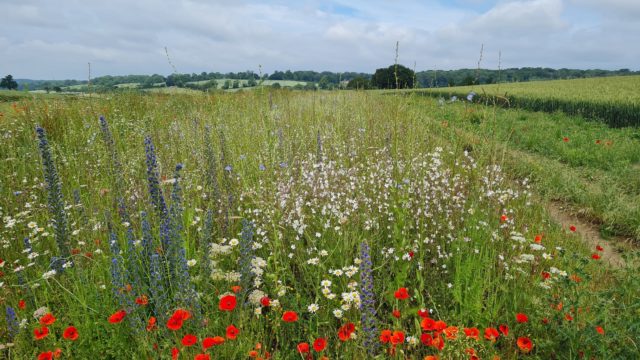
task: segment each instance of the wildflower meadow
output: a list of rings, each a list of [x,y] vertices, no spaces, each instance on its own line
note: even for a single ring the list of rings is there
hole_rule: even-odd
[[[550,161],[530,162],[518,150],[557,158],[596,159],[606,172],[609,161],[591,154],[604,146],[569,124],[579,120],[554,114],[558,132],[522,127],[501,128],[509,117],[519,119],[521,112],[477,104],[444,102],[415,93],[386,93],[355,91],[298,92],[263,88],[254,91],[181,94],[128,92],[66,96],[31,96],[0,104],[0,306],[0,359],[632,359],[640,357],[640,283],[634,246],[621,254],[608,243],[582,241],[583,224],[555,220],[548,211],[549,193],[555,200],[570,191],[544,179],[575,173]],[[620,144],[632,149],[639,144],[622,129],[604,129],[600,132],[621,137]],[[633,153],[615,149],[611,150],[614,160]],[[507,136],[521,140],[513,150]],[[622,259],[614,264],[608,257],[609,251]],[[542,150],[531,139],[549,142]],[[581,146],[580,156],[568,147]]]

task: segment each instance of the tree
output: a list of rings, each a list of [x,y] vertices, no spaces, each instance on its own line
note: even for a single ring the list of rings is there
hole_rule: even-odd
[[[386,68],[377,69],[371,80],[372,85],[381,89],[395,89],[396,87],[402,89],[413,88],[415,75],[414,71],[402,65],[398,64],[399,65],[392,65]]]
[[[0,88],[6,88],[9,90],[14,90],[18,88],[18,84],[17,83],[13,78],[13,76],[9,74],[0,80]]]
[[[474,85],[475,82],[473,77],[471,75],[467,75],[459,84],[461,86],[467,86]]]
[[[363,77],[356,77],[348,82],[347,87],[347,88],[352,89],[369,89],[371,88],[371,84],[369,80]]]
[[[320,89],[329,89],[330,85],[331,85],[330,80],[328,76],[325,75],[321,77],[318,83]]]
[[[227,81],[226,79],[222,86],[222,89],[225,90],[229,89],[231,86],[231,82],[228,78]]]

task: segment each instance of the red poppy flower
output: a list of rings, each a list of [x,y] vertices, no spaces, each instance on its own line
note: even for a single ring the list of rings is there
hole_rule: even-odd
[[[182,343],[182,345],[187,347],[195,345],[197,342],[197,338],[195,335],[189,334],[185,334],[181,341]]]
[[[347,323],[340,328],[338,332],[339,339],[344,342],[345,341],[349,340],[351,338],[351,334],[355,331],[355,325],[352,323]]]
[[[171,352],[172,360],[177,360],[178,358],[179,353],[179,349],[175,347],[174,346],[171,350]]]
[[[136,304],[141,305],[139,306],[144,306],[148,304],[148,297],[145,295],[141,295],[135,299]]]
[[[232,324],[233,325],[229,325],[226,329],[226,335],[227,339],[234,340],[236,339],[238,334],[239,334],[240,330],[237,328]]]
[[[500,335],[500,334],[497,329],[493,328],[486,328],[484,334],[484,338],[492,342],[495,342]]]
[[[419,317],[424,318],[428,318],[429,316],[429,311],[425,309],[419,309],[418,312],[417,311]]]
[[[46,351],[48,352],[43,352],[39,354],[38,359],[39,360],[52,360],[53,358],[53,352],[51,351]]]
[[[265,296],[260,299],[260,304],[264,307],[268,307],[270,304],[270,300],[268,296]]]
[[[564,137],[563,140],[563,142],[569,142],[569,138],[568,137]]]
[[[355,331],[355,324],[350,322],[343,326],[347,331],[351,333]]]
[[[435,330],[435,320],[427,317],[428,318],[423,318],[421,322],[421,326],[424,330],[428,331],[432,331]]]
[[[60,348],[56,348],[53,352],[54,359],[55,357],[56,359],[61,357],[62,351]]]
[[[209,360],[211,359],[209,354],[197,354],[194,358],[194,360]]]
[[[379,337],[381,342],[386,344],[386,343],[390,342],[392,334],[391,330],[382,330],[381,333],[380,337]]]
[[[209,348],[213,346],[219,345],[224,343],[225,339],[220,336],[215,336],[217,337],[210,337],[203,339],[202,344],[203,348],[205,351]]]
[[[423,344],[423,345],[436,348],[436,349],[441,350],[443,349],[445,344],[443,339],[441,335],[437,333],[433,335],[430,333],[423,333],[420,339]]]
[[[324,338],[318,338],[314,341],[313,346],[314,350],[317,352],[321,352],[326,348],[327,344],[327,340]]]
[[[591,256],[591,258],[595,260],[598,260],[602,257],[599,254],[595,253],[594,252]]]
[[[530,352],[533,346],[532,342],[531,341],[528,337],[519,337],[517,340],[517,345],[520,349],[522,351],[526,353]]]
[[[391,337],[391,343],[394,345],[401,344],[403,343],[405,339],[405,335],[404,332],[400,331],[394,331]]]
[[[156,317],[152,316],[151,316],[148,321],[146,328],[147,331],[151,331],[155,329],[157,320]]]
[[[602,335],[606,334],[605,333],[604,329],[600,326],[596,326],[595,328],[598,333]]]
[[[476,340],[479,340],[479,331],[478,329],[474,327],[475,328],[464,328],[463,330],[465,334],[468,338],[472,338]]]
[[[402,287],[395,291],[394,296],[396,299],[403,300],[407,299],[409,296],[407,288]]]
[[[127,314],[125,310],[120,310],[111,315],[108,319],[109,322],[113,324],[118,323],[119,323],[125,318],[126,314]]]
[[[44,338],[49,335],[49,330],[46,326],[42,326],[42,327],[34,329],[34,336],[36,340],[40,340]]]
[[[297,344],[297,351],[302,354],[309,353],[310,349],[310,347],[308,343],[304,342]]]
[[[597,245],[596,248],[596,250],[601,252],[604,251],[604,248],[599,245]]]
[[[508,220],[508,219],[507,215],[503,214],[502,216],[501,214],[500,221],[503,222],[504,222]]]
[[[290,322],[288,323],[295,322],[298,320],[298,316],[296,312],[292,311],[285,311],[282,316],[282,320],[285,322]]]
[[[517,313],[516,316],[516,321],[519,323],[524,323],[528,322],[528,316],[526,314],[522,313]]]
[[[548,272],[544,271],[542,271],[541,275],[545,280],[550,278],[551,276],[552,275]]]
[[[74,326],[70,326],[66,328],[63,333],[63,338],[74,341],[79,337],[79,335],[76,328]]]
[[[51,313],[48,313],[44,315],[39,319],[40,324],[44,326],[47,325],[53,325],[51,324],[55,323],[56,319]]]
[[[542,235],[536,235],[534,239],[534,242],[537,243],[541,243],[542,237]]]
[[[501,325],[499,325],[499,330],[504,336],[508,336],[509,331],[509,327],[507,325],[503,324]]]
[[[447,326],[447,325],[444,321],[440,320],[436,320],[434,324],[434,330],[438,332],[440,332],[446,328]]]
[[[26,304],[25,300],[21,299],[18,303],[18,307],[20,310],[24,310],[26,308]]]
[[[433,344],[433,338],[432,334],[428,333],[422,333],[420,339],[424,346],[432,346]]]
[[[231,311],[235,309],[237,302],[235,295],[226,295],[221,298],[220,297],[219,305],[219,309],[223,311]]]
[[[601,145],[601,140],[599,139],[598,138],[595,142],[595,144],[599,145],[600,143]]]
[[[441,335],[440,333],[436,333],[433,337],[432,343],[431,346],[439,350],[440,351],[444,348],[445,344],[444,340]]]
[[[573,319],[572,315],[568,313],[565,314],[565,319],[568,321],[572,321]]]
[[[392,314],[395,318],[399,318],[401,317],[401,313],[398,309],[394,309],[392,312]]]
[[[190,318],[191,317],[191,313],[189,311],[182,309],[177,309],[172,316],[173,317],[177,317],[183,319],[181,320],[186,320]]]
[[[232,286],[231,289],[233,293],[237,293],[241,291],[242,287],[238,285],[234,285],[236,286]]]
[[[571,232],[575,232],[577,230],[576,226],[572,225],[570,225],[569,229]]]
[[[171,330],[175,331],[179,330],[182,326],[183,325],[183,321],[182,317],[172,316],[167,320],[166,327]]]
[[[458,327],[454,326],[450,326],[446,328],[443,331],[445,335],[446,339],[451,340],[455,340],[457,337],[458,331]]]

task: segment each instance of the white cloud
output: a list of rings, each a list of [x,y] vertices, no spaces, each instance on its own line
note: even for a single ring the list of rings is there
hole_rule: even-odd
[[[486,13],[476,18],[470,25],[470,30],[477,32],[493,34],[493,33],[508,32],[509,36],[529,36],[538,33],[552,33],[563,30],[568,26],[561,17],[563,9],[562,0],[535,0],[533,1],[517,1],[504,3],[497,6]]]

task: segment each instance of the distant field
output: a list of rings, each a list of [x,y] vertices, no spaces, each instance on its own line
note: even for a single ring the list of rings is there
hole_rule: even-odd
[[[428,89],[419,91],[435,96],[442,95],[464,97],[473,90],[481,101],[491,102],[495,100],[503,105],[537,111],[562,111],[572,115],[581,115],[588,118],[601,120],[614,127],[625,126],[640,126],[640,76],[626,76],[622,77],[609,77],[582,79],[483,85]]]
[[[64,87],[62,87],[63,91],[75,91],[80,90],[87,87],[87,85],[85,84],[81,84],[77,85],[73,85]]]
[[[266,86],[270,86],[278,82],[282,87],[293,87],[297,85],[301,85],[303,86],[308,83],[303,81],[279,80],[263,80],[262,85]],[[233,79],[228,79],[216,79],[218,89],[221,89],[224,83],[228,80],[232,85],[235,80]],[[203,81],[189,82],[186,84],[198,84],[198,85],[206,83],[211,80],[205,80]],[[249,80],[238,80],[240,87],[246,84]],[[262,82],[257,81],[258,85]]]
[[[201,91],[187,88],[181,88],[177,87],[173,86],[175,87],[162,87],[154,88],[144,89],[142,90],[148,92],[161,93],[184,94],[190,94],[201,93]]]
[[[156,88],[142,89],[145,91],[172,93],[190,93],[197,90],[186,88],[168,87],[170,88],[163,87],[164,83],[153,84],[158,87]],[[257,83],[263,86],[271,86],[276,83],[279,83],[281,87],[293,87],[297,85],[305,86],[308,83],[303,81],[279,80],[267,80],[260,82],[259,80]],[[88,85],[84,84],[76,85],[62,87],[63,91],[68,92],[86,91]],[[115,88],[122,89],[136,89],[140,88],[140,83],[124,83],[115,85]],[[232,85],[235,79],[224,79],[216,79],[217,85],[217,89],[222,89],[222,88],[226,80],[229,80]],[[204,81],[187,82],[186,85],[203,85],[211,80],[202,80]],[[239,89],[246,88],[247,80],[239,80]],[[238,89],[229,88],[228,91],[234,91]],[[0,101],[2,99],[0,94]]]
[[[117,88],[138,88],[140,85],[140,83],[124,83],[115,85]]]
[[[297,85],[301,85],[303,86],[307,84],[307,82],[301,81],[281,80],[265,80],[264,82],[263,80],[263,85],[268,86],[270,86],[276,83],[278,83],[283,87],[292,87]]]
[[[596,102],[614,102],[640,104],[640,76],[623,76],[619,77],[608,77],[581,79],[525,82],[466,86],[430,89],[430,91],[442,93],[457,92],[467,93],[471,91],[493,95],[508,95],[527,96],[546,99],[551,98],[578,100],[588,100]]]

